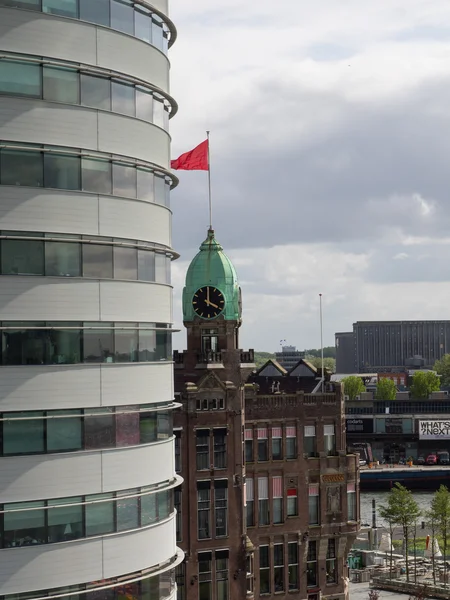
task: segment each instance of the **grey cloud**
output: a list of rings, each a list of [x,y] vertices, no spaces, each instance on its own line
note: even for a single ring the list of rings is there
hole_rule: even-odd
[[[256,106],[229,113],[222,118],[222,128],[228,132],[229,153],[213,164],[214,223],[222,242],[228,249],[305,242],[346,242],[352,240],[376,242],[386,228],[395,225],[417,235],[435,234],[448,229],[450,218],[450,206],[448,202],[448,162],[450,139],[447,133],[450,92],[450,78],[412,91],[401,101],[366,106],[345,101],[335,95],[317,94],[267,81],[260,87],[254,103],[271,106],[265,125],[267,139],[274,137],[274,124],[280,117],[276,110],[287,110],[282,118],[285,123],[291,120],[294,129],[298,110],[303,110],[301,115],[325,112],[331,107],[340,112],[339,126],[318,133],[308,132],[308,136],[286,137],[284,144],[275,148],[263,135],[252,135],[252,127],[261,130]],[[182,250],[197,246],[204,233],[207,218],[206,188],[202,190],[197,177],[194,186],[189,175],[183,175],[181,186],[173,193],[173,201],[176,206],[174,222],[174,246]],[[404,214],[383,212],[373,215],[373,200],[389,198],[393,195],[411,196],[415,193],[436,201],[437,215],[426,219],[405,209]],[[185,227],[187,221],[192,226],[188,232]],[[283,99],[277,108],[276,97]]]

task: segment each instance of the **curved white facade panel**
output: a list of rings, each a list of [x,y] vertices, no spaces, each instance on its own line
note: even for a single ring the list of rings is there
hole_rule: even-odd
[[[174,514],[169,520],[142,530],[110,535],[98,538],[38,546],[0,550],[0,589],[3,594],[9,594],[74,585],[127,574],[136,571],[145,569],[150,565],[168,561],[176,555]]]
[[[20,367],[2,367],[0,371],[0,412],[11,411],[33,411],[38,406],[43,410],[91,408],[96,407],[110,407],[143,404],[147,405],[172,401],[174,395],[173,384],[173,367],[171,363],[121,364],[77,365],[34,366],[24,369]]]
[[[57,59],[73,61],[116,71],[144,80],[158,87],[165,92],[169,92],[169,65],[167,57],[156,48],[130,36],[88,23],[35,12],[3,8],[0,24],[0,47],[5,51],[51,57]]]
[[[128,2],[29,2],[6,8],[0,5],[0,288],[0,333],[2,345],[0,368],[0,510],[10,514],[0,520],[0,597],[12,593],[16,600],[29,600],[36,591],[43,597],[75,592],[81,600],[106,580],[117,589],[109,600],[120,600],[117,578],[144,574],[152,579],[150,596],[168,598],[176,549],[175,515],[147,528],[148,521],[163,519],[173,510],[176,476],[171,410],[175,407],[171,356],[172,288],[170,282],[171,234],[170,187],[176,179],[170,176],[170,139],[166,124],[174,105],[168,97],[170,65],[166,47],[176,39],[174,27],[167,16],[167,0],[140,3]],[[152,501],[133,504],[116,492],[151,495],[158,490]],[[119,509],[136,529],[118,534],[105,533],[120,528]],[[54,507],[57,498],[82,516],[76,521],[67,520],[66,507]],[[63,521],[54,525],[45,516],[47,509]],[[136,600],[143,600],[146,588],[137,584]],[[31,516],[28,502],[40,502]],[[109,494],[94,501],[90,494]],[[103,535],[82,539],[86,532]],[[26,57],[14,64],[14,54]],[[63,71],[61,61],[69,63]]]
[[[74,278],[3,276],[4,285],[0,286],[0,321],[113,321],[150,322],[170,323],[172,315],[171,305],[172,288],[167,285],[153,283],[92,280],[88,279]],[[33,303],[32,320],[30,313],[30,303]]]
[[[152,242],[167,246],[171,246],[171,212],[164,206],[132,199],[119,198],[112,196],[99,196],[95,194],[25,187],[3,186],[0,207],[0,230],[45,231],[56,233],[70,232],[76,234],[97,235]]]
[[[17,99],[12,106],[9,98],[0,98],[0,141],[21,141],[25,139],[30,143],[65,146],[122,155],[154,163],[167,169],[169,165],[169,156],[170,138],[167,132],[155,125],[125,115],[100,111],[90,108],[45,102],[40,100]]]
[[[8,457],[0,459],[0,495],[3,502],[19,502],[25,497],[30,500],[50,499],[110,492],[151,485],[170,480],[174,477],[173,438],[144,446],[94,451],[82,451],[73,453]]]

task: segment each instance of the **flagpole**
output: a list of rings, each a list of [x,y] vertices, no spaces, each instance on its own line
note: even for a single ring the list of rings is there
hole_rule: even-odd
[[[324,383],[325,379],[324,372],[324,362],[323,339],[323,326],[322,303],[322,293],[319,293],[320,313],[320,335],[321,357],[321,390],[323,394],[324,392]]]
[[[210,131],[207,131],[207,145],[208,167],[208,187],[209,209],[209,229],[212,230],[212,208],[211,185],[211,180],[210,157]]]

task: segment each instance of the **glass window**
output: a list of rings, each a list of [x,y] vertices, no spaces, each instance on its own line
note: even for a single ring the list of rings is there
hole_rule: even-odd
[[[47,510],[48,518],[48,543],[54,543],[78,539],[84,537],[83,515],[82,497],[72,497],[53,500],[49,500],[46,504],[50,507],[56,506]],[[73,506],[64,506],[66,505],[75,505]]]
[[[41,97],[41,66],[38,64],[29,64],[16,61],[8,61],[4,59],[0,59],[0,93],[17,95],[30,97]]]
[[[155,253],[155,281],[159,283],[166,283],[166,258],[165,254]]]
[[[133,35],[134,33],[134,19],[133,8],[129,0],[114,0],[111,4],[111,28]]]
[[[85,498],[87,503],[102,500],[111,500],[107,501],[97,502],[90,504],[86,504],[85,508],[86,516],[86,536],[100,535],[114,532],[114,509],[113,494],[95,494],[97,495],[86,496]]]
[[[219,469],[223,469],[227,467],[227,429],[213,429],[213,439],[214,461],[214,468]]]
[[[173,435],[172,412],[170,411],[157,411],[157,436],[158,440],[167,439]]]
[[[113,323],[102,323],[102,327],[94,327],[99,323],[85,323],[86,330],[84,328],[83,337],[84,362],[113,362],[114,355],[113,328]]]
[[[155,202],[154,187],[154,176],[153,172],[144,169],[138,168],[137,171],[137,197],[141,200],[149,202]]]
[[[3,327],[17,327],[18,329],[13,329],[3,330],[2,335],[2,348],[3,364],[20,365],[40,365],[48,363],[47,351],[48,349],[48,331],[37,329],[38,330],[28,329],[31,327],[43,327],[45,323],[26,323],[22,324],[17,322],[3,322]],[[20,329],[21,325],[25,328]]]
[[[289,582],[289,591],[295,590],[299,589],[299,571],[298,542],[288,542],[288,560]]]
[[[308,541],[307,560],[307,587],[317,587],[317,541]]]
[[[274,544],[274,592],[280,592],[284,591],[284,544]]]
[[[43,164],[42,153],[38,151],[20,150],[15,150],[3,149],[0,156],[1,162],[1,171],[0,180],[3,185],[43,187]]]
[[[211,537],[210,522],[211,515],[210,514],[211,505],[210,500],[210,488],[202,487],[197,490],[197,501],[198,535],[198,539],[207,539]],[[207,482],[208,487],[211,482]]]
[[[20,275],[44,275],[44,241],[18,240],[9,240],[3,239],[1,242],[1,270],[2,274],[7,275],[15,274]]]
[[[286,459],[293,459],[297,457],[297,449],[296,430],[296,426],[287,426],[286,431]]]
[[[135,20],[135,36],[144,41],[151,44],[151,37],[152,23],[151,19],[150,12],[143,7],[136,5],[135,6],[134,16]]]
[[[153,45],[157,47],[158,49],[163,50],[163,31],[162,22],[156,22],[156,17],[154,14],[152,25],[152,41]]]
[[[86,450],[115,447],[115,430],[114,415],[109,408],[93,408],[91,409],[86,409],[85,412],[94,413],[92,416],[88,415],[84,416],[84,438]]]
[[[151,413],[140,413],[140,444],[150,443],[156,441],[157,437],[157,415],[156,411]]]
[[[122,447],[134,445],[138,445],[140,443],[139,410],[139,406],[126,406],[119,410],[119,408],[116,409],[116,447]],[[131,411],[137,411],[135,412],[129,412]]]
[[[163,120],[163,125],[165,130],[167,131],[169,130],[169,126],[170,116],[169,107],[165,105],[164,107]]]
[[[111,109],[111,80],[82,73],[81,76],[81,104],[95,108],[110,111]]]
[[[246,439],[245,442],[245,461],[248,462],[253,462],[253,439]]]
[[[210,456],[210,429],[202,429],[196,431],[196,454],[197,470],[209,470],[211,465]]]
[[[228,589],[228,551],[218,551],[215,556],[216,572],[217,600],[229,600]]]
[[[215,533],[216,537],[223,537],[227,535],[227,512],[228,494],[227,483],[225,480],[224,485],[219,485],[223,482],[215,482],[215,487],[214,492],[215,496],[214,500],[215,504]]]
[[[258,461],[260,462],[264,462],[268,460],[268,440],[266,439],[258,439]]]
[[[212,577],[212,556],[211,552],[203,552],[198,554],[198,569],[199,573],[198,577],[199,581],[199,600],[209,600],[213,598]]]
[[[138,275],[137,254],[136,248],[132,248],[119,246],[114,246],[114,278],[119,279],[136,280]]]
[[[153,104],[153,123],[158,126],[162,128],[164,127],[164,104],[162,99],[155,97]]]
[[[112,167],[113,187],[113,194],[121,196],[132,197],[137,197],[136,167],[118,163],[113,163]]]
[[[279,524],[283,522],[283,498],[273,498],[273,523],[275,524]]]
[[[83,272],[83,276],[87,277],[102,278],[113,278],[113,246],[104,244],[95,244],[83,243],[82,246]]]
[[[48,364],[77,364],[81,362],[81,323],[70,322],[66,324],[62,322],[50,323],[47,326],[57,328],[48,330],[48,347],[47,351],[48,359]],[[65,326],[72,329],[60,329]]]
[[[155,281],[155,254],[153,251],[143,250],[138,250],[138,280],[143,281]]]
[[[35,412],[26,412],[4,413],[2,417],[6,420],[3,423],[3,455],[11,455],[41,453],[45,451],[44,438],[44,429],[43,412],[33,411]]]
[[[270,594],[270,565],[269,550],[269,546],[260,546],[259,551],[259,562],[260,584],[260,594]]]
[[[72,190],[79,190],[81,187],[81,161],[79,156],[74,156],[61,154],[57,154],[46,152],[44,155],[44,183],[45,187]]]
[[[326,560],[326,580],[327,584],[337,583],[337,572],[336,549],[336,541],[333,537],[328,539],[328,544]]]
[[[112,111],[132,116],[135,116],[136,108],[135,93],[135,89],[133,85],[128,84],[112,80]]]
[[[308,504],[309,510],[309,525],[315,525],[319,524],[319,494],[317,486],[311,486],[309,490]]]
[[[82,418],[80,410],[61,410],[57,411],[47,411],[47,452],[55,452],[71,450],[78,450],[83,448],[82,433]]]
[[[136,89],[136,117],[144,120],[149,122],[153,121],[153,94],[138,87]]]
[[[143,487],[142,491],[145,495],[141,495],[141,526],[146,526],[156,522],[157,520],[157,514],[156,493],[145,494],[146,490]]]
[[[108,161],[82,157],[82,189],[88,191],[98,193],[105,193],[110,194],[111,192],[112,177],[111,170],[112,164]]]
[[[40,11],[41,5],[41,0],[1,0],[0,3],[3,6],[8,6],[16,8],[22,8],[32,10]]]
[[[165,179],[159,176],[155,176],[154,178],[155,200],[156,203],[164,206],[166,201],[165,198]]]
[[[269,525],[270,522],[269,505],[268,478],[269,477],[258,477],[258,501],[259,523],[260,526]]]
[[[304,452],[308,457],[312,457],[316,456],[317,449],[316,448],[316,435],[315,426],[304,426]]]
[[[81,247],[80,243],[66,242],[57,242],[49,241],[45,243],[45,272],[46,276],[75,277],[81,276]]]
[[[283,456],[282,451],[282,427],[272,427],[272,460],[282,460]]]
[[[115,362],[137,362],[138,358],[138,325],[135,323],[116,323],[115,336]],[[130,329],[130,327],[134,327],[134,329]],[[119,329],[123,327],[126,329]]]
[[[76,104],[79,103],[79,84],[80,78],[79,74],[76,70],[49,66],[43,66],[43,96],[45,100],[72,103]]]
[[[156,360],[172,360],[171,339],[171,334],[164,331],[156,331]]]
[[[139,327],[139,362],[151,362],[156,360],[156,330],[142,329],[146,325],[140,324]]]
[[[45,520],[45,510],[36,510],[37,508],[44,507],[44,502],[23,502],[23,503],[4,504],[4,547],[8,548],[15,547],[28,546],[46,543]]]
[[[164,191],[165,195],[165,203],[164,205],[168,208],[170,208],[170,182],[169,184],[166,180]]]
[[[78,14],[77,5],[77,0],[42,0],[42,11],[45,13],[49,13],[68,17],[72,17],[77,18]]]
[[[79,0],[80,8],[80,19],[102,25],[109,26],[110,24],[110,0]]]
[[[157,493],[156,495],[158,511],[158,520],[162,520],[166,518],[170,515],[171,511],[171,496],[168,490],[162,491]]]
[[[297,488],[292,488],[287,490],[287,515],[290,516],[296,516],[298,513],[297,492]]]
[[[133,498],[124,498],[124,496],[130,496],[134,494],[138,494],[138,489],[130,489],[128,490],[116,493],[117,503],[117,531],[123,531],[139,528],[139,499],[137,496]]]

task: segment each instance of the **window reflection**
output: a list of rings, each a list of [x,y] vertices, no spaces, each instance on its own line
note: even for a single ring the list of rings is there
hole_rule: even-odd
[[[7,93],[21,96],[34,97],[40,97],[40,65],[14,61],[0,60],[0,93]]]
[[[110,0],[79,0],[80,15],[80,19],[101,25],[109,26],[110,20]]]
[[[126,114],[131,116],[135,116],[136,109],[135,88],[133,85],[112,80],[112,111],[114,112]]]
[[[101,194],[114,194],[118,196],[137,198],[142,201],[153,202],[169,208],[170,181],[162,175],[155,176],[151,169],[138,168],[133,164],[125,163],[118,160],[111,161],[106,158],[77,155],[77,151],[69,148],[55,151],[50,146],[45,148],[34,150],[8,148],[0,149],[0,185],[43,187],[71,190],[81,190]]]
[[[133,35],[134,33],[134,13],[131,0],[114,0],[111,4],[111,28]]]
[[[37,365],[78,364],[82,362],[101,363],[126,362],[150,362],[162,360],[171,360],[171,331],[148,329],[155,324],[105,323],[95,323],[57,322],[53,323],[37,322],[2,322],[2,344],[1,365]],[[159,328],[162,324],[156,324]]]
[[[81,104],[92,107],[105,110],[111,110],[111,81],[108,79],[100,77],[96,77],[89,75],[81,74]]]
[[[112,278],[113,274],[113,247],[106,244],[85,244],[82,244],[83,272],[83,276],[97,278]]]
[[[0,455],[6,456],[36,454],[42,454],[111,448],[116,448],[146,444],[173,437],[173,416],[171,410],[144,411],[135,405],[115,408],[98,408],[86,409],[85,414],[76,409],[6,413],[1,414],[0,431],[3,441],[0,447]]]
[[[76,18],[78,14],[77,0],[42,0],[42,9],[44,13],[47,13]]]

